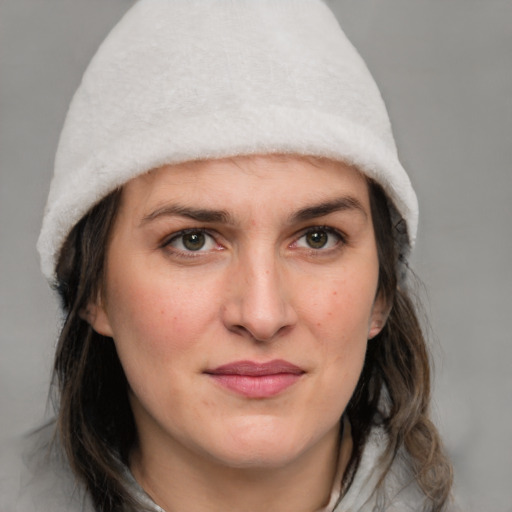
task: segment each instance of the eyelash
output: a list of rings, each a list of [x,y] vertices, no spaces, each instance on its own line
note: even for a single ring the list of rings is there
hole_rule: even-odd
[[[343,246],[346,244],[346,236],[339,231],[331,227],[327,226],[313,226],[303,231],[301,235],[290,245],[297,246],[300,240],[312,234],[320,232],[326,233],[329,236],[337,238],[333,246],[325,248],[323,246],[319,248],[310,247],[301,247],[308,251],[312,254],[319,256],[323,254],[329,254],[333,251],[339,250]]]
[[[306,250],[312,254],[320,256],[321,254],[330,253],[338,249],[347,243],[346,236],[334,228],[326,226],[312,226],[302,231],[300,235],[289,245],[289,247]],[[203,250],[203,246],[199,247],[198,250],[184,249],[173,247],[172,243],[181,239],[181,245],[183,245],[183,237],[190,234],[196,234],[208,237],[215,245],[217,250],[222,250],[223,248],[216,240],[214,235],[204,228],[190,228],[174,233],[161,244],[162,248],[172,251],[176,256],[187,258],[193,258],[198,257],[206,252],[209,252],[213,249]],[[336,239],[332,247],[324,248],[323,246],[317,248],[309,246],[299,247],[299,241],[307,236],[319,232],[326,233],[328,237],[333,235]],[[326,244],[330,243],[327,240]]]
[[[187,258],[192,258],[200,256],[203,253],[208,251],[201,250],[202,246],[196,251],[192,250],[180,249],[172,246],[172,243],[181,239],[181,243],[183,246],[183,238],[187,235],[197,234],[206,236],[220,249],[221,246],[216,241],[214,236],[205,228],[188,228],[172,234],[169,238],[164,241],[162,248],[170,250],[176,255]]]

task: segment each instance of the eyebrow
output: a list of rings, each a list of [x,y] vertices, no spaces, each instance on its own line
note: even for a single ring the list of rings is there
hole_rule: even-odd
[[[354,211],[362,213],[366,219],[368,216],[367,212],[359,200],[353,197],[347,196],[327,201],[301,209],[291,216],[291,222],[306,221],[341,211]]]
[[[195,208],[177,204],[165,205],[156,209],[143,217],[140,223],[141,226],[161,217],[174,216],[180,216],[204,223],[210,223],[237,224],[230,213],[224,210]],[[366,218],[368,217],[367,212],[360,202],[355,198],[347,196],[327,201],[300,209],[292,214],[289,219],[290,223],[307,221],[341,211],[353,211],[360,212]]]
[[[235,224],[231,216],[227,211],[196,208],[189,207],[183,205],[175,204],[173,205],[165,205],[144,216],[141,221],[141,226],[160,217],[173,216],[179,216],[189,218],[201,222],[208,223],[212,222],[230,224]]]

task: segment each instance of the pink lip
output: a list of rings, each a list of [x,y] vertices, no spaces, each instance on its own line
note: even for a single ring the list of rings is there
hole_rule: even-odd
[[[220,385],[230,390],[249,398],[266,398],[274,396],[278,394],[298,381],[305,372],[300,368],[284,360],[274,360],[264,363],[260,363],[249,361],[238,361],[221,366],[205,372]]]

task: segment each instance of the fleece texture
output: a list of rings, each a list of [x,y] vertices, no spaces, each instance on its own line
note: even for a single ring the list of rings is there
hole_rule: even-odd
[[[209,159],[241,155],[283,153],[326,157],[351,164],[382,185],[390,201],[396,221],[405,220],[401,250],[406,254],[414,242],[417,226],[417,200],[407,175],[399,161],[386,109],[379,91],[364,62],[342,31],[334,16],[321,0],[139,0],[111,32],[92,60],[72,101],[60,139],[50,191],[38,245],[44,274],[51,282],[62,245],[70,231],[89,209],[112,191],[137,176],[159,166],[199,159]]]

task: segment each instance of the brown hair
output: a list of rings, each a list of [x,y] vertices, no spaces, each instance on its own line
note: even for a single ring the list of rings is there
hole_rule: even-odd
[[[406,289],[403,277],[398,279],[406,264],[397,242],[402,236],[403,225],[392,226],[390,211],[385,194],[379,185],[370,181],[370,201],[379,261],[379,276],[378,291],[392,308],[383,330],[369,342],[362,373],[355,391],[347,407],[347,413],[353,426],[355,446],[360,453],[372,425],[381,424],[387,433],[389,442],[382,461],[388,469],[401,451],[405,450],[412,476],[425,495],[425,511],[441,512],[448,504],[453,478],[452,466],[445,452],[438,432],[430,418],[431,386],[430,360],[426,342],[410,292]],[[385,470],[380,483],[385,479]]]
[[[57,347],[54,366],[54,381],[56,390],[57,424],[60,442],[76,475],[84,484],[98,510],[109,512],[126,503],[135,504],[123,483],[122,469],[136,440],[135,424],[128,400],[127,383],[112,340],[97,334],[81,316],[90,300],[100,293],[108,241],[120,200],[121,191],[115,191],[100,202],[73,228],[62,250],[57,269],[57,287],[66,316]],[[388,432],[389,440],[383,463],[388,470],[399,453],[405,449],[413,478],[426,496],[425,511],[441,512],[448,501],[452,479],[451,466],[443,451],[439,436],[429,417],[430,389],[430,366],[426,345],[413,303],[397,279],[400,257],[385,195],[380,186],[370,181],[370,199],[379,259],[379,291],[392,307],[385,329],[369,343],[362,375],[346,411],[352,427],[356,455],[361,453],[371,427],[378,423]]]

